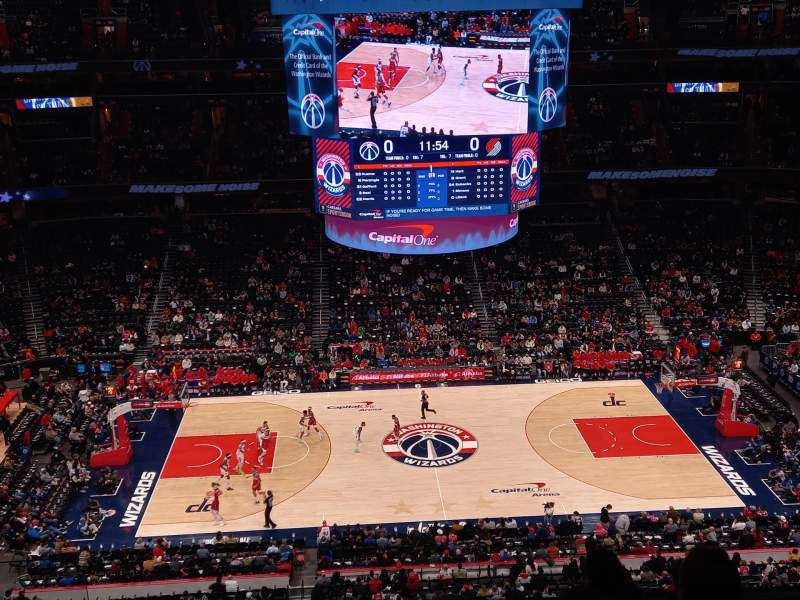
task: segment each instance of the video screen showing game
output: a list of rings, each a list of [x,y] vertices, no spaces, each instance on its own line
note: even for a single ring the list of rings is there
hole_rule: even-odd
[[[339,15],[335,20],[338,128],[343,134],[356,133],[363,130],[459,136],[524,133],[528,131],[528,86],[530,51],[531,10],[507,11],[369,14]]]

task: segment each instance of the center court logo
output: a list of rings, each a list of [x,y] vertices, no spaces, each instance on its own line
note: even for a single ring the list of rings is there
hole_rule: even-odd
[[[328,153],[320,157],[317,162],[316,172],[319,185],[330,195],[339,197],[344,195],[349,187],[351,178],[348,166],[344,160],[337,154]]]
[[[436,467],[444,467],[456,465],[471,457],[477,451],[478,445],[477,439],[469,432],[459,427],[441,423],[416,423],[405,426],[400,429],[399,436],[395,437],[394,432],[387,435],[383,441],[383,448],[385,453],[394,460],[406,465],[425,468]]]
[[[510,171],[511,181],[518,190],[525,190],[529,188],[533,182],[538,171],[538,162],[537,157],[533,149],[528,146],[517,151],[512,160]]]
[[[484,81],[483,86],[484,90],[500,99],[513,102],[528,102],[528,94],[527,90],[529,82],[529,76],[528,72],[513,71],[491,76]]]

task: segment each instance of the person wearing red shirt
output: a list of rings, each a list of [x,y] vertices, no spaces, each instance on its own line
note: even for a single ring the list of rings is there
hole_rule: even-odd
[[[406,585],[408,592],[412,595],[416,595],[420,588],[420,579],[418,574],[414,571],[410,571],[407,576]]]

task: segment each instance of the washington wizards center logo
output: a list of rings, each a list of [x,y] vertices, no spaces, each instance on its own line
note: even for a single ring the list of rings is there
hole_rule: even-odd
[[[509,72],[491,76],[484,81],[483,87],[487,92],[503,100],[514,102],[528,102],[528,94],[527,90],[529,82],[529,76],[528,72]]]
[[[395,460],[407,465],[424,468],[453,466],[469,458],[477,451],[478,445],[477,439],[469,432],[461,428],[446,424],[432,422],[411,424],[400,428],[399,436],[395,437],[394,431],[384,438],[383,447],[386,454]]]
[[[525,147],[516,152],[511,163],[510,174],[512,182],[517,189],[524,190],[528,188],[533,182],[538,170],[538,163],[536,155],[531,148]]]
[[[319,185],[329,194],[333,196],[340,196],[344,195],[350,184],[350,174],[347,163],[338,155],[329,153],[320,157],[317,162],[316,172]]]

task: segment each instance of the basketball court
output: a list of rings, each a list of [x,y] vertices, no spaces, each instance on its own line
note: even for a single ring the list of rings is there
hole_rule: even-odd
[[[529,55],[528,50],[497,50],[443,47],[443,70],[438,72],[432,67],[428,70],[428,59],[432,46],[364,42],[340,59],[337,65],[337,84],[343,91],[343,104],[339,111],[339,127],[371,129],[368,95],[375,86],[375,65],[381,59],[385,81],[389,82],[389,55],[396,46],[400,57],[396,75],[386,90],[392,107],[380,103],[376,115],[378,129],[399,130],[406,121],[421,131],[422,127],[453,131],[455,135],[526,133],[528,126],[527,88]],[[365,71],[359,98],[355,98],[351,75],[359,64]],[[462,69],[467,60],[472,60],[468,70],[469,79],[462,85]],[[496,77],[498,53],[503,56],[503,74]]]
[[[554,500],[558,513],[595,513],[608,502],[618,511],[658,511],[668,506],[714,508],[743,506],[742,501],[658,400],[640,380],[630,381],[429,388],[431,407],[438,413],[420,420],[418,389],[194,399],[184,414],[138,528],[137,536],[189,535],[216,532],[204,493],[217,478],[221,459],[244,439],[249,473],[256,458],[255,428],[268,419],[272,432],[262,470],[263,489],[272,489],[276,500],[273,516],[280,528],[315,527],[325,518],[329,523],[349,524],[472,519],[490,516],[526,516],[542,514],[542,503]],[[249,478],[236,474],[235,460],[230,474],[233,491],[223,490],[221,509],[227,531],[258,531],[263,526],[263,504],[254,505]],[[321,426],[321,437],[313,430],[302,442],[295,438],[301,411],[311,406]],[[363,420],[366,424],[361,445],[356,443],[352,429]],[[402,427],[398,438],[392,432],[391,414],[399,416]]]

